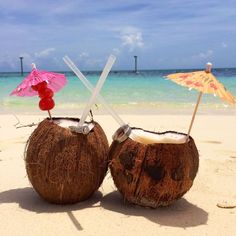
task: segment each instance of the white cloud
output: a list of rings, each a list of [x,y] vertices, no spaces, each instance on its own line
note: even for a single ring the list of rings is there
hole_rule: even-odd
[[[7,54],[1,55],[0,60],[0,68],[3,69],[4,72],[5,68],[9,68],[13,70],[16,68],[17,68],[16,60],[13,60],[10,55]],[[17,65],[20,65],[20,61],[19,59],[19,64]]]
[[[227,48],[229,46],[224,42],[222,42],[221,45],[223,48]]]
[[[120,54],[121,50],[118,48],[113,48],[112,51],[113,54],[118,55]]]
[[[122,46],[126,46],[129,47],[130,51],[132,51],[136,48],[143,48],[144,46],[144,44],[141,30],[133,27],[125,27],[127,28],[122,29],[120,33],[120,38],[122,42]]]
[[[206,52],[202,52],[200,53],[196,56],[193,56],[201,59],[206,59],[210,58],[213,54],[213,50],[207,50]]]
[[[23,57],[23,64],[24,70],[30,70],[32,69],[31,66],[34,61],[35,60],[33,56],[28,53],[24,52],[25,53],[21,53],[20,56]]]
[[[20,57],[24,57],[23,58],[28,60],[32,60],[32,56],[28,53],[24,52],[25,53],[21,53],[20,56]]]
[[[35,55],[35,57],[39,58],[43,57],[47,57],[48,56],[53,52],[55,51],[55,48],[48,48],[40,52],[36,52]]]
[[[89,53],[85,52],[83,52],[79,55],[80,59],[84,59],[89,57]]]
[[[30,71],[32,68],[32,63],[35,63],[37,68],[39,69],[46,68],[50,67],[50,65],[59,65],[60,63],[57,58],[57,57],[51,55],[51,53],[56,50],[53,48],[49,48],[39,52],[31,53],[23,52],[25,53],[21,53],[18,55],[23,57],[23,66],[25,71]],[[47,56],[49,56],[50,54],[50,57]]]
[[[81,52],[79,55],[77,61],[78,59],[79,65],[82,67],[80,68],[86,67],[86,69],[94,69],[98,67],[101,67],[103,64],[103,60],[96,58],[93,56],[91,56],[89,52]]]
[[[86,60],[85,64],[90,68],[92,68],[101,67],[103,64],[103,60],[99,59],[95,59],[94,57],[94,59],[90,58],[91,59]]]

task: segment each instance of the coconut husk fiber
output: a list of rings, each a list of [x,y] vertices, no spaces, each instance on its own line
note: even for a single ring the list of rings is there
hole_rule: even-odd
[[[199,162],[199,155],[193,139],[191,136],[188,142],[181,144],[158,143],[150,144],[143,144],[135,141],[130,138],[121,143],[115,141],[110,145],[109,156],[110,161],[109,165],[114,182],[117,188],[123,196],[126,201],[143,206],[155,208],[161,206],[167,206],[183,196],[191,187],[198,170]],[[169,132],[178,133],[173,131],[166,131]]]
[[[105,134],[100,125],[96,121],[93,130],[86,135],[74,132],[73,132],[68,128],[61,127],[55,122],[60,119],[67,119],[79,122],[79,119],[71,118],[53,118],[53,120],[46,119],[41,122],[31,135],[26,145],[25,158],[26,169],[29,180],[39,195],[44,199],[52,203],[63,204],[75,203],[89,198],[100,186],[105,176],[108,167],[108,153],[109,145]]]

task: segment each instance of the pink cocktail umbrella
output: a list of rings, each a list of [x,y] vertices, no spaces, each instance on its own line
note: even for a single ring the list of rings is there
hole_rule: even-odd
[[[10,95],[22,96],[34,96],[38,95],[41,99],[39,103],[39,106],[41,110],[47,110],[49,114],[50,118],[51,118],[50,110],[55,106],[54,100],[52,98],[55,92],[59,91],[61,88],[65,86],[67,82],[66,78],[64,74],[57,73],[37,70],[35,65],[33,62],[32,66],[32,70],[30,74],[12,91]]]
[[[33,68],[31,72],[16,88],[10,95],[25,96],[34,96],[38,95],[38,92],[33,89],[32,86],[34,86],[44,81],[47,82],[47,87],[51,89],[54,92],[56,92],[66,85],[67,81],[65,76],[64,74],[56,73],[45,71],[41,71],[37,69],[34,63],[31,64]]]

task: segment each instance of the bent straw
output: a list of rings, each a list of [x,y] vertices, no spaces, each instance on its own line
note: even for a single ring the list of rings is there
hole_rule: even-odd
[[[70,58],[67,55],[63,57],[64,62],[66,63],[81,81],[90,92],[94,91],[93,90],[93,86],[92,85],[80,71],[75,65]],[[112,116],[120,126],[122,126],[126,124],[118,115],[108,104],[100,94],[99,93],[97,97],[99,100],[104,106],[107,110]]]
[[[111,55],[108,59],[108,60],[99,79],[95,88],[92,93],[92,95],[89,101],[82,114],[80,121],[79,120],[78,127],[84,126],[83,125],[84,123],[93,104],[94,104],[97,97],[111,69],[116,59],[115,56]]]

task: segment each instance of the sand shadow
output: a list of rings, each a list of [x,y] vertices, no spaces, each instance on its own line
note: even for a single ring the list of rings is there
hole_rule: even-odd
[[[100,201],[102,197],[102,193],[100,192],[95,192],[94,195],[87,200],[79,203],[74,204],[62,205],[52,204],[45,201],[35,192],[33,188],[29,187],[25,188],[13,189],[6,191],[0,193],[0,204],[13,203],[18,203],[21,208],[38,213],[57,213],[62,212],[67,213],[68,216],[73,224],[77,229],[78,230],[83,230],[82,226],[80,224],[77,220],[72,211],[78,210],[86,208],[97,207],[100,205],[96,206],[93,205]]]
[[[184,198],[180,199],[170,206],[153,209],[141,207],[126,203],[125,204],[121,195],[117,190],[108,194],[101,199],[101,206],[107,210],[114,211],[128,216],[142,216],[155,223],[162,225],[176,227],[180,227],[184,228],[197,226],[202,225],[207,223],[208,217],[208,213],[202,209],[190,203]]]

